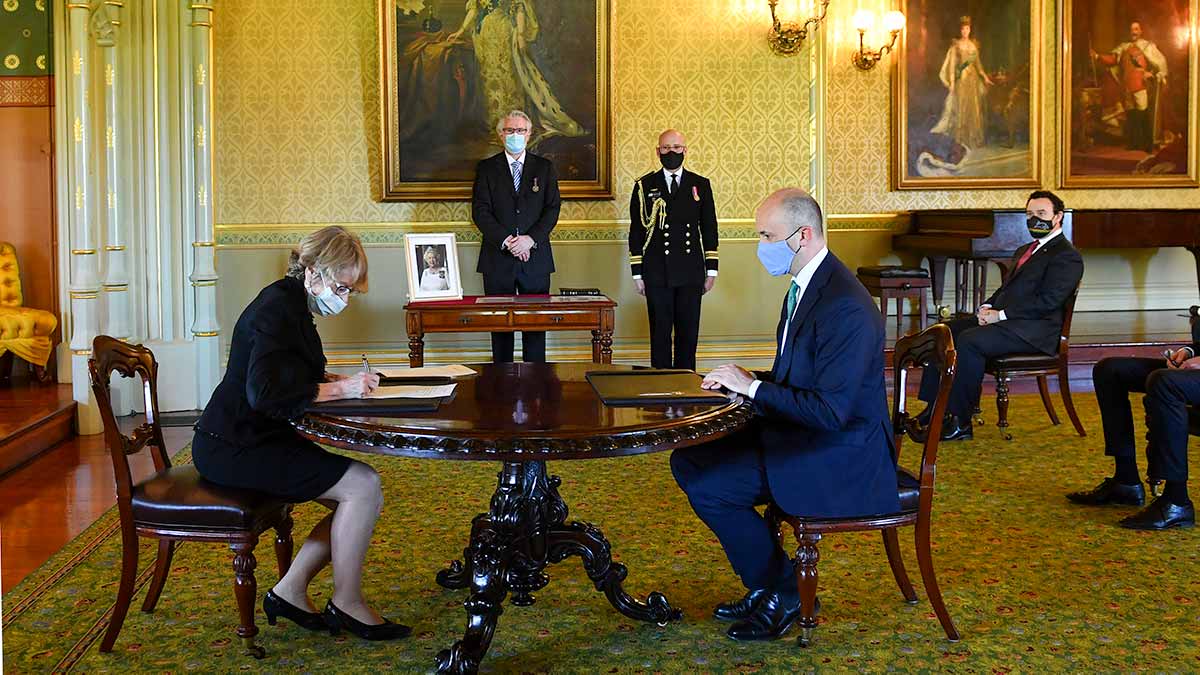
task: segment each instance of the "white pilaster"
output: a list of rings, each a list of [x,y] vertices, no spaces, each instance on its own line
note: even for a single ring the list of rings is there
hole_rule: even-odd
[[[102,49],[104,63],[105,147],[106,184],[105,189],[106,223],[104,253],[103,297],[105,310],[101,325],[103,333],[127,341],[132,335],[130,320],[128,257],[128,223],[123,220],[119,195],[124,194],[124,175],[120,164],[118,147],[125,143],[118,132],[120,128],[118,106],[123,77],[119,71],[116,51],[121,32],[121,10],[124,4],[122,0],[104,0],[102,5],[97,6],[92,23],[97,42]]]
[[[98,319],[100,286],[96,234],[89,217],[93,196],[88,179],[89,155],[88,137],[90,113],[87,91],[90,66],[88,52],[88,25],[91,8],[85,3],[68,2],[66,6],[68,27],[69,79],[68,115],[71,121],[69,167],[71,194],[69,198],[70,252],[68,293],[72,318],[70,339],[72,383],[74,398],[78,404],[77,425],[80,434],[95,434],[102,432],[102,425],[90,387],[87,363],[99,325]]]
[[[191,330],[196,347],[197,400],[202,408],[207,402],[220,379],[219,326],[216,303],[216,285],[219,278],[216,269],[213,208],[212,147],[212,24],[215,0],[182,0],[191,11],[192,85],[193,159],[195,231],[192,243],[193,265],[189,278],[194,290],[194,313]]]

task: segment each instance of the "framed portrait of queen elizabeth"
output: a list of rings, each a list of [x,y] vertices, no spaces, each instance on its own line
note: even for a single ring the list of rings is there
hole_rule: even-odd
[[[898,189],[977,189],[1035,187],[1041,184],[1041,142],[1042,2],[1038,0],[924,0],[905,2],[906,26],[896,62],[893,113],[893,188]]]
[[[524,110],[534,123],[528,149],[554,162],[563,198],[612,198],[612,136],[610,126],[610,0],[379,0],[382,201],[469,200],[476,163],[503,150],[496,125],[500,117],[513,110]]]

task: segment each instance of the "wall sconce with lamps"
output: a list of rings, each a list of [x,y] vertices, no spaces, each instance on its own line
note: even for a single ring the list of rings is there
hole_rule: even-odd
[[[886,13],[884,17],[884,26],[890,35],[890,41],[880,49],[872,51],[865,48],[865,34],[874,26],[875,16],[870,10],[860,9],[855,14],[853,18],[853,25],[859,35],[859,50],[851,56],[855,66],[864,71],[873,69],[882,58],[886,54],[892,50],[899,35],[905,25],[905,18],[902,12],[892,10]]]
[[[825,16],[831,0],[819,0],[819,13],[809,18],[801,24],[797,22],[780,22],[775,9],[779,0],[768,0],[772,21],[772,27],[768,37],[769,46],[774,53],[784,56],[791,56],[797,54],[800,50],[804,41],[808,35],[811,26],[814,31]]]

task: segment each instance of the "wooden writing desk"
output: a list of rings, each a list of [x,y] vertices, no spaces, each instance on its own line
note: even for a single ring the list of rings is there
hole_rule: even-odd
[[[428,333],[494,332],[588,330],[592,333],[592,362],[608,364],[612,362],[612,338],[616,303],[605,296],[530,296],[467,296],[460,300],[410,302],[405,305],[407,331],[409,336],[409,359],[411,367],[422,367],[424,363],[424,336]]]

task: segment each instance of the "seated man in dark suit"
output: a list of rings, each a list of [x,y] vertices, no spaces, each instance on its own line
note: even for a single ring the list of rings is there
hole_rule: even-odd
[[[977,311],[974,317],[949,321],[957,352],[957,370],[950,394],[942,440],[963,440],[973,438],[971,418],[979,403],[986,361],[990,358],[1017,353],[1057,354],[1066,304],[1079,285],[1083,272],[1083,259],[1077,250],[1062,234],[1064,202],[1052,192],[1038,190],[1030,195],[1026,203],[1027,227],[1034,241],[1017,250],[1012,268],[1004,282]],[[919,398],[929,405],[917,418],[920,428],[911,430],[916,440],[921,441],[938,391],[940,376],[936,369],[926,369],[922,377]]]
[[[678,450],[671,457],[672,472],[699,517],[713,530],[748,592],[742,599],[716,606],[714,617],[735,622],[727,634],[737,640],[765,640],[783,635],[800,614],[800,600],[791,561],[775,541],[767,523],[754,507],[772,501],[788,513],[809,516],[845,517],[892,512],[899,509],[892,434],[884,381],[884,322],[870,295],[843,263],[826,249],[821,208],[805,191],[796,188],[777,191],[756,212],[760,260],[771,275],[791,277],[777,332],[778,350],[771,372],[752,373],[732,364],[719,366],[704,379],[705,388],[720,388],[751,398],[757,417],[744,431],[711,444]]]
[[[478,162],[472,194],[472,217],[483,238],[477,269],[483,276],[484,293],[488,295],[547,294],[550,290],[550,277],[555,269],[550,237],[559,217],[561,202],[556,170],[550,160],[525,150],[533,125],[525,112],[514,110],[497,122],[497,131],[505,150]],[[522,334],[522,357],[525,362],[545,362],[545,332],[525,330]],[[493,363],[513,362],[514,333],[496,332],[491,335]]]
[[[1165,359],[1113,357],[1103,359],[1094,366],[1093,379],[1102,417],[1106,455],[1114,456],[1115,473],[1091,490],[1071,493],[1066,496],[1074,503],[1088,505],[1144,505],[1145,495],[1138,473],[1133,422],[1129,393],[1133,391],[1146,393],[1143,401],[1148,429],[1147,455],[1149,464],[1148,474],[1152,481],[1165,480],[1165,487],[1161,496],[1137,513],[1120,521],[1119,525],[1130,529],[1155,530],[1193,526],[1195,522],[1194,508],[1187,491],[1188,405],[1200,405],[1200,322],[1193,321],[1193,344],[1175,350]]]

